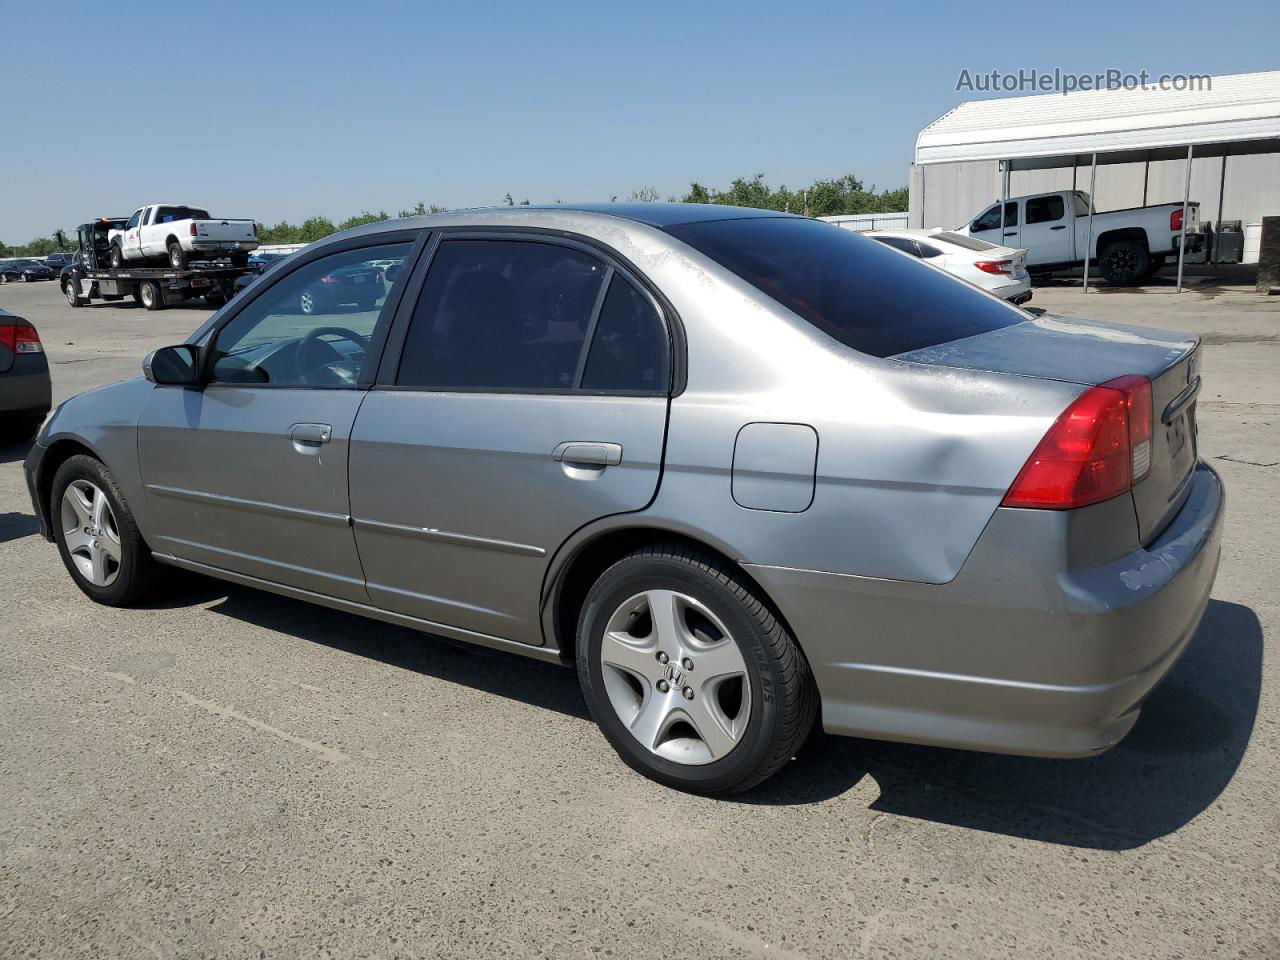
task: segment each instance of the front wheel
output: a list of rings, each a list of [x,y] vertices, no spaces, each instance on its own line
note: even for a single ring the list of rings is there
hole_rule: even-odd
[[[777,772],[800,749],[812,729],[818,706],[817,692],[804,654],[761,597],[732,567],[686,547],[649,547],[631,553],[605,571],[588,593],[577,628],[577,671],[591,714],[624,762],[647,777],[674,788],[708,794],[744,792]]]
[[[153,589],[159,578],[159,570],[112,475],[100,461],[88,455],[76,455],[64,462],[55,473],[52,488],[51,517],[54,536],[62,559],[77,586],[94,601],[108,606],[122,606],[136,602]]]
[[[124,265],[124,260],[121,247],[117,244],[112,244],[110,252],[110,264],[113,269],[122,269]]]

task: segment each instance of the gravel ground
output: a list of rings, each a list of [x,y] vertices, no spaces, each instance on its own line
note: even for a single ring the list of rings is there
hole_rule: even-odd
[[[1124,743],[1103,757],[1064,762],[820,737],[779,776],[745,797],[714,801],[667,791],[629,772],[590,723],[571,672],[192,577],[150,608],[95,608],[74,588],[53,547],[39,539],[20,471],[25,448],[0,446],[0,629],[6,653],[0,689],[0,957],[676,957],[1280,957],[1280,792],[1277,561],[1280,439],[1280,303],[1199,281],[1180,297],[1165,289],[1085,295],[1062,286],[1037,291],[1035,304],[1069,314],[1194,330],[1205,336],[1200,448],[1226,479],[1229,513],[1217,588],[1199,635]],[[128,305],[69,309],[52,283],[3,288],[0,305],[37,323],[52,362],[56,400],[135,373],[146,349],[180,340],[209,313],[195,307],[150,313]]]

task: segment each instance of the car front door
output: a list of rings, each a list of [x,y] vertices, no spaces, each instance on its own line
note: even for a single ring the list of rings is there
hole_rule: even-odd
[[[1024,210],[1025,214],[1019,244],[1008,244],[1028,248],[1028,262],[1039,264],[1067,263],[1072,260],[1072,233],[1069,228],[1075,216],[1068,218],[1065,201],[1061,194],[1049,194],[1026,199]]]
[[[1001,204],[995,203],[971,222],[969,231],[970,235],[997,245],[1017,247],[1019,234],[1018,202],[1014,199],[1004,203],[1004,218],[1002,223],[1001,214]]]
[[[121,246],[122,251],[126,258],[137,258],[141,252],[141,223],[147,208],[140,208],[127,221]]]
[[[399,361],[385,364],[356,421],[351,450],[351,498],[354,529],[372,603],[389,610],[464,631],[537,645],[543,643],[537,612],[548,561],[570,534],[593,519],[644,508],[657,492],[669,397],[671,350],[665,321],[649,291],[606,255],[576,243],[530,237],[446,234],[434,251],[416,299],[403,307],[387,353]]]
[[[358,268],[372,260],[409,256],[416,236],[398,233],[395,237],[366,238],[365,245],[301,258],[209,335],[203,348],[207,383],[202,388],[156,387],[144,408],[139,425],[139,463],[148,501],[156,520],[155,551],[205,565],[346,600],[368,602],[349,518],[347,459],[352,426],[370,385],[398,293],[397,284],[382,285],[374,301],[356,305],[331,301],[307,314],[299,309],[302,294],[342,269]]]

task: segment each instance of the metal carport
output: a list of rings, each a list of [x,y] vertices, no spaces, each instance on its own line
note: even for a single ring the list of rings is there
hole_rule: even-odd
[[[1183,238],[1179,245],[1177,290],[1182,288],[1187,205],[1189,201],[1192,165],[1196,158],[1223,157],[1220,190],[1226,185],[1227,157],[1280,152],[1280,71],[1207,78],[1204,89],[1173,90],[1146,88],[1106,90],[965,102],[923,130],[917,138],[915,165],[984,161],[999,161],[1002,201],[1009,197],[1009,175],[1013,171],[1089,166],[1092,199],[1098,165],[1185,159]],[[1092,257],[1092,212],[1086,236],[1085,291]]]

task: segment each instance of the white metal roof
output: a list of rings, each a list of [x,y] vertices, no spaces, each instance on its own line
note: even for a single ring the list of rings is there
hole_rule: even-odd
[[[916,164],[1041,157],[1280,138],[1280,71],[1213,77],[1207,90],[1112,89],[964,102],[925,128],[917,137],[915,160]]]

